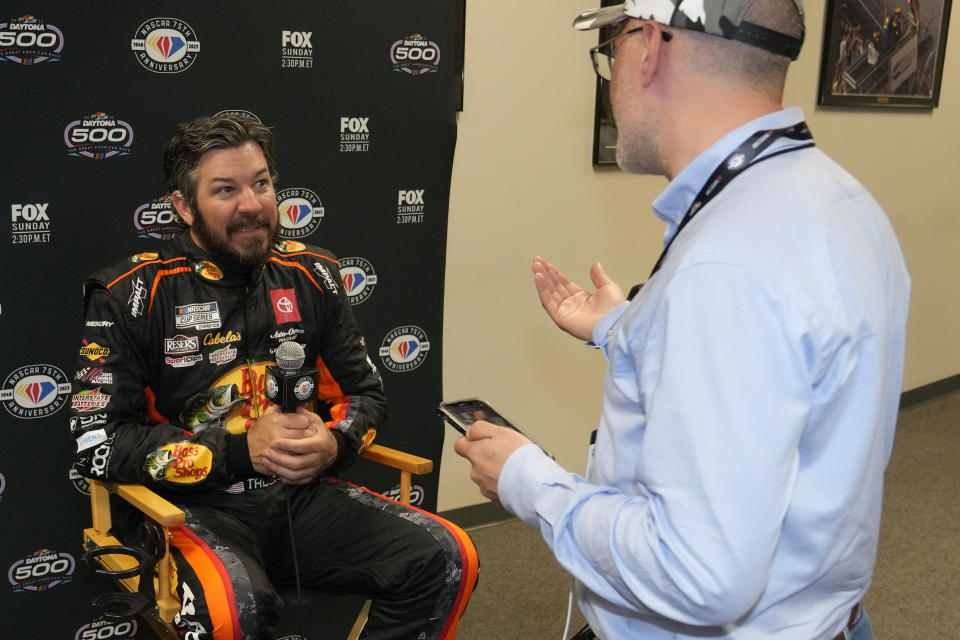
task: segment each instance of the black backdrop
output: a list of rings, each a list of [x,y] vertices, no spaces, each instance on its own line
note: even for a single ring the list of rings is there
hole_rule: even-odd
[[[371,354],[383,376],[392,415],[377,440],[439,461],[444,431],[433,410],[441,396],[441,322],[447,210],[462,66],[462,4],[441,0],[360,3],[349,0],[246,2],[44,2],[6,3],[0,22],[0,127],[4,158],[0,175],[0,211],[3,215],[0,299],[0,435],[0,563],[10,584],[1,590],[2,638],[126,638],[146,631],[101,622],[87,601],[104,587],[79,565],[81,531],[90,521],[85,482],[69,472],[72,447],[67,417],[75,349],[79,348],[80,282],[84,275],[117,259],[157,247],[172,231],[160,166],[161,148],[178,122],[196,115],[245,110],[274,128],[278,143],[280,211],[286,237],[330,248],[341,258],[342,275]],[[397,477],[363,461],[344,476],[385,494],[396,490]],[[437,472],[415,480],[414,499],[425,509],[436,509]]]

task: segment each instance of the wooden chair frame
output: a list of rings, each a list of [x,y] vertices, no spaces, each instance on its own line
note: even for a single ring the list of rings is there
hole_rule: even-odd
[[[114,493],[163,527],[164,539],[164,555],[158,560],[155,581],[156,603],[143,612],[143,617],[163,639],[179,640],[171,622],[182,607],[170,580],[172,561],[169,554],[170,528],[184,525],[185,517],[183,511],[145,486],[133,484],[106,483],[95,480],[89,480],[93,526],[83,531],[83,546],[88,551],[102,547],[122,544],[111,532],[110,494]],[[400,470],[400,502],[410,505],[411,476],[429,473],[434,468],[431,460],[372,443],[360,453],[361,457]],[[138,561],[128,555],[108,554],[96,558],[102,567],[111,571],[125,570],[138,566]],[[117,579],[121,589],[136,593],[139,585],[139,577]],[[347,639],[354,640],[362,629],[369,606],[369,600]]]

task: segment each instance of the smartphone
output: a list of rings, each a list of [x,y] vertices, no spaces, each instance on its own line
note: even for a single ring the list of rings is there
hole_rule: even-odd
[[[468,429],[475,421],[482,420],[500,426],[512,429],[528,438],[550,457],[555,458],[549,451],[533,438],[523,432],[484,401],[478,398],[470,398],[451,402],[441,402],[438,408],[438,413],[455,429],[465,436]]]

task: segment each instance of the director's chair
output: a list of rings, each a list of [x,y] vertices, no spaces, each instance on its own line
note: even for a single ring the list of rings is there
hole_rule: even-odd
[[[92,526],[83,531],[84,554],[100,565],[101,572],[117,578],[118,585],[125,594],[112,593],[98,598],[107,616],[133,617],[132,609],[144,605],[139,614],[163,640],[180,640],[171,622],[181,607],[174,580],[173,560],[169,553],[170,529],[184,525],[185,519],[183,511],[143,485],[106,483],[90,479]],[[154,548],[136,556],[138,549],[124,546],[112,533],[110,502],[111,493],[121,498],[144,514],[153,532]],[[410,505],[411,476],[429,473],[434,466],[431,460],[372,443],[360,453],[362,458],[397,469],[400,473],[400,502]],[[349,631],[346,640],[357,640],[365,622],[370,603],[366,601]],[[149,577],[150,581],[141,586],[141,577]],[[305,597],[312,601],[312,593]],[[157,557],[155,565],[150,560]]]

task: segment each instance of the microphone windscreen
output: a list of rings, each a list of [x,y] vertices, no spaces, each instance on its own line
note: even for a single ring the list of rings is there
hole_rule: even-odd
[[[287,341],[280,344],[276,352],[276,359],[278,367],[283,370],[297,370],[301,369],[304,363],[306,355],[303,347],[297,342]]]

